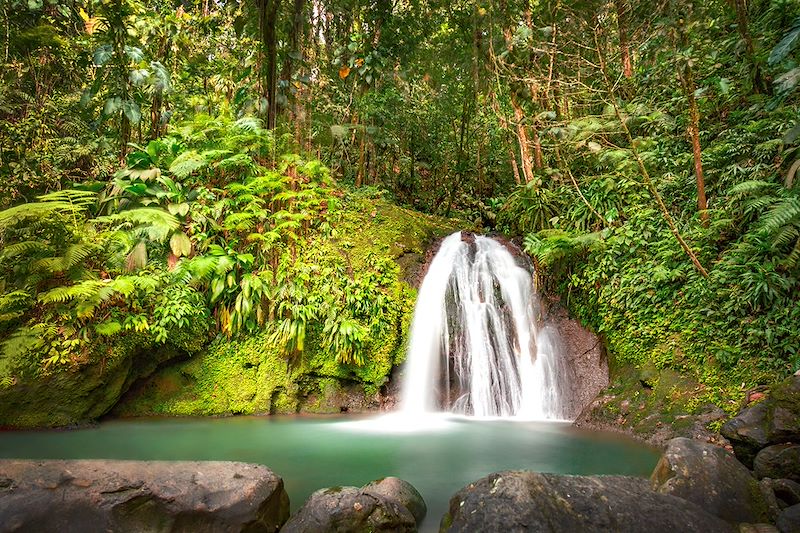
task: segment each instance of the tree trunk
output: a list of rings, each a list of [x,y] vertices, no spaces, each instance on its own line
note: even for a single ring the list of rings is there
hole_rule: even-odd
[[[524,121],[524,113],[515,95],[512,91],[511,96],[511,102],[514,110],[516,131],[520,150],[521,159],[523,174],[526,183],[530,183],[534,177],[534,172],[531,163],[532,160],[530,152],[528,136]]]
[[[694,82],[691,67],[687,65],[684,72],[684,86],[689,105],[690,119],[690,124],[689,128],[693,151],[694,166],[697,186],[697,204],[703,226],[707,228],[709,221],[709,216],[707,210],[707,201],[705,191],[704,176],[702,162],[702,152],[699,134],[699,112],[696,99],[694,95]]]
[[[263,71],[262,76],[263,81],[262,92],[268,103],[267,118],[267,129],[274,129],[276,124],[277,108],[277,38],[276,34],[277,16],[280,0],[256,0],[259,13],[259,27],[263,57],[262,62]]]
[[[633,73],[632,59],[630,53],[630,47],[628,35],[627,14],[629,9],[625,0],[614,0],[617,16],[618,34],[623,74],[626,78],[630,78]]]
[[[747,0],[733,0],[737,21],[737,29],[745,44],[745,50],[747,58],[751,65],[752,69],[753,82],[752,86],[754,93],[762,93],[766,89],[759,64],[756,59],[755,48],[749,29]]]
[[[302,61],[302,50],[300,42],[304,32],[303,30],[304,20],[303,16],[305,0],[294,0],[292,20],[292,29],[290,33],[289,52],[285,58],[281,74],[281,79],[285,81],[287,87],[291,87],[294,63],[295,60]]]

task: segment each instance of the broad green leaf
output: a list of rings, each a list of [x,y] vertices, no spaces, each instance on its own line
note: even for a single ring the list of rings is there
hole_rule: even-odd
[[[189,209],[189,205],[186,201],[178,204],[170,204],[166,207],[171,214],[176,215],[187,216]]]
[[[799,122],[785,134],[783,138],[783,142],[787,144],[793,143],[800,135],[800,122]]]
[[[777,78],[774,83],[776,85],[778,94],[786,94],[794,90],[800,82],[800,67],[796,67]]]
[[[104,106],[103,113],[106,116],[112,116],[121,108],[122,104],[121,98],[117,97],[114,97],[107,99]]]
[[[132,61],[137,63],[143,59],[143,52],[140,48],[132,46],[125,46],[124,51],[125,53]]]
[[[141,119],[141,112],[138,104],[132,100],[128,100],[122,103],[122,109],[124,114],[128,119],[134,125],[139,123]]]
[[[103,45],[96,50],[93,55],[93,62],[95,66],[99,67],[105,65],[111,58],[113,54],[113,48],[109,45]]]
[[[171,84],[169,71],[164,66],[164,65],[157,61],[150,62],[151,71],[150,84],[153,90],[157,93],[168,93],[171,89]]]
[[[768,59],[769,65],[775,65],[779,63],[790,53],[800,40],[800,18],[796,18],[791,29],[788,31],[777,45],[772,50]]]
[[[178,257],[187,256],[191,253],[192,245],[188,236],[184,232],[180,231],[174,233],[170,239],[170,247],[174,255]]]
[[[129,77],[132,84],[136,86],[141,86],[146,84],[150,76],[150,72],[146,69],[135,69],[130,72]]]

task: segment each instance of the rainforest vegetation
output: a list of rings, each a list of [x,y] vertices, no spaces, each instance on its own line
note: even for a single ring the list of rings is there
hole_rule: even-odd
[[[488,0],[484,1],[358,0],[4,0],[0,20],[0,394],[6,400],[33,383],[130,360],[151,370],[166,359],[154,353],[211,354],[217,368],[249,349],[242,371],[262,350],[279,362],[269,373],[305,366],[315,377],[356,380],[375,393],[403,357],[402,344],[415,294],[401,257],[422,253],[434,238],[464,226],[516,237],[534,259],[541,288],[558,296],[588,327],[603,335],[612,358],[621,365],[672,369],[697,381],[696,400],[726,405],[748,388],[777,381],[800,367],[800,3],[792,0],[656,0]],[[259,407],[209,404],[190,412],[251,411]]]

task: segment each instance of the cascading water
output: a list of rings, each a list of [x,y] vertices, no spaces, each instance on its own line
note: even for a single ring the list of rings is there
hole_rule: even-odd
[[[483,417],[514,416],[530,419],[565,419],[566,388],[565,371],[557,349],[555,332],[546,327],[537,328],[538,301],[533,286],[531,273],[517,264],[515,257],[500,243],[487,237],[458,232],[443,241],[421,285],[414,314],[400,408],[406,415],[442,410]]]

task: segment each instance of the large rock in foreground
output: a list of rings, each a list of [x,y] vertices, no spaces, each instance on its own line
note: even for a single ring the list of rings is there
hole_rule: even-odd
[[[197,532],[275,532],[288,519],[289,504],[282,480],[265,466],[232,462],[156,462],[89,460],[73,461],[12,461],[0,461],[0,531],[56,531],[60,533],[98,531]]]
[[[398,478],[389,477],[371,483],[361,488],[351,487],[337,487],[319,490],[313,493],[298,512],[281,528],[281,533],[348,533],[365,531],[391,531],[397,533],[416,533],[418,524],[426,514],[426,507],[422,498],[413,486]]]
[[[730,524],[706,512],[695,504],[673,496],[654,492],[646,479],[617,476],[564,476],[523,471],[508,471],[493,474],[465,487],[451,499],[449,511],[442,520],[441,531],[460,532],[493,531],[506,533],[521,532],[582,532],[611,531],[623,533],[652,533],[656,531],[695,532],[700,533],[737,531]]]
[[[676,496],[695,503],[706,511],[731,522],[761,523],[769,521],[769,508],[758,483],[747,468],[743,465],[729,452],[715,445],[685,438],[677,438],[668,442],[667,447],[652,475],[653,489],[661,493]]]
[[[774,388],[766,399],[745,409],[722,426],[721,432],[732,444],[737,458],[747,466],[752,467],[756,454],[768,445],[790,442],[800,443],[800,375],[794,375]]]

